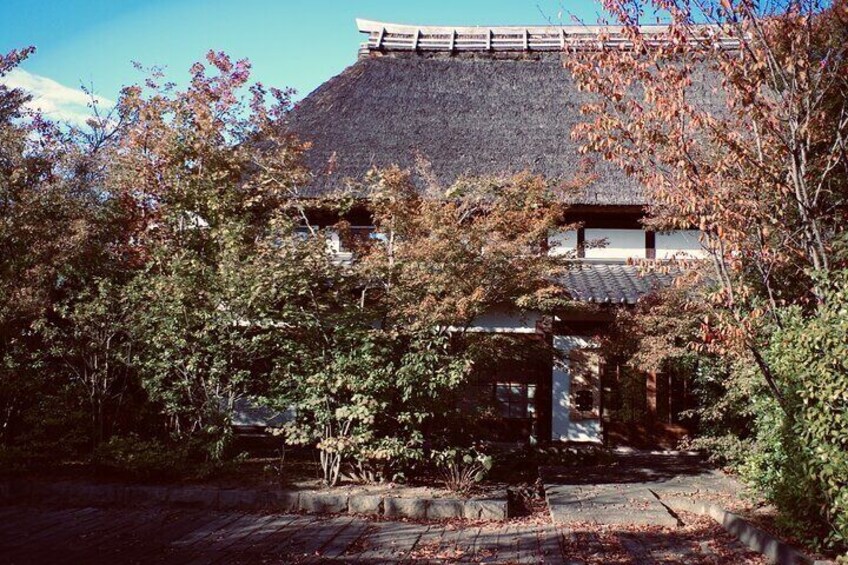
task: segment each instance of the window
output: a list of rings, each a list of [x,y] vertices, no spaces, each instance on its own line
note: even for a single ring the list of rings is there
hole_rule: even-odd
[[[311,228],[304,226],[295,227],[295,235],[304,240],[308,238],[314,233],[323,233],[327,240],[328,248],[330,252],[338,255],[349,254],[354,251],[357,245],[364,243],[370,240],[375,241],[385,241],[385,234],[376,232],[374,226],[352,226],[345,232],[344,237],[336,228],[316,225]]]
[[[307,240],[315,234],[323,234],[323,237],[326,239],[328,252],[332,254],[338,254],[343,251],[339,235],[337,231],[333,229],[324,228],[314,225],[310,227],[306,226],[300,226],[296,227],[294,232],[296,237],[303,241]]]
[[[295,235],[302,240],[306,240],[312,233],[308,227],[304,226],[297,226],[294,231]]]
[[[339,239],[339,250],[343,252],[352,252],[356,246],[366,243],[370,240],[383,239],[383,235],[376,232],[374,226],[350,226],[347,237]]]
[[[515,419],[531,418],[535,417],[535,398],[536,384],[512,383],[504,383],[500,382],[495,384],[495,394],[497,402],[500,407],[502,417],[506,418]]]
[[[552,256],[561,256],[576,257],[576,253],[578,241],[578,233],[575,229],[568,231],[556,231],[551,233],[548,238],[548,254]]]
[[[638,229],[584,228],[585,258],[590,259],[616,259],[621,260],[631,258],[646,258],[646,249],[645,231]]]
[[[656,259],[662,259],[685,258],[692,259],[698,259],[707,257],[707,253],[700,241],[700,232],[697,230],[681,230],[677,231],[656,233]]]
[[[582,412],[592,411],[594,408],[594,396],[591,390],[581,390],[576,392],[575,397],[575,403],[576,409]]]

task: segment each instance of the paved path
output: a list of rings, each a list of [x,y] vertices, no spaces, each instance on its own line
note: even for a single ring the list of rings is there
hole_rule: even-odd
[[[192,563],[448,563],[650,563],[764,563],[762,558],[748,551],[716,525],[704,520],[679,528],[602,528],[574,525],[567,527],[543,523],[511,522],[503,524],[456,525],[374,521],[348,516],[270,515],[159,507],[151,508],[53,508],[30,506],[0,506],[0,563],[18,564],[39,563]]]
[[[653,525],[672,527],[683,525],[682,520],[662,503],[662,498],[669,496],[733,497],[739,493],[740,485],[719,472],[708,469],[699,456],[682,454],[649,454],[637,452],[633,453],[619,453],[611,464],[588,467],[551,467],[542,469],[541,473],[552,518],[555,523],[587,522],[611,525]]]

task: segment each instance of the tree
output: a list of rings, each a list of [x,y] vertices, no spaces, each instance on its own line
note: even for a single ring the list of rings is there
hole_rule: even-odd
[[[424,190],[414,186],[407,171],[393,168],[373,172],[361,191],[366,196],[358,202],[372,213],[376,231],[367,239],[357,237],[343,221],[337,227],[354,254],[350,264],[342,266],[347,282],[332,316],[314,327],[322,328],[303,370],[303,375],[279,380],[292,386],[278,397],[297,408],[297,419],[289,425],[289,438],[297,442],[318,444],[326,482],[336,484],[344,464],[355,466],[357,474],[388,478],[436,447],[450,447],[449,414],[461,409],[455,401],[474,364],[474,352],[459,339],[478,317],[491,310],[542,307],[566,299],[553,281],[563,264],[546,253],[543,243],[560,218],[562,211],[552,192],[541,179],[525,175],[504,179],[466,179],[447,190],[435,186]]]
[[[723,338],[715,344],[734,344],[748,350],[776,398],[781,396],[769,367],[763,362],[756,326],[764,315],[774,318],[774,310],[783,304],[815,301],[818,293],[808,273],[833,267],[833,240],[842,230],[847,166],[845,158],[848,109],[846,82],[845,4],[829,6],[815,1],[772,5],[773,12],[763,13],[751,2],[663,2],[655,5],[672,19],[667,32],[648,37],[638,27],[640,11],[627,2],[610,1],[604,5],[621,21],[630,50],[607,49],[589,57],[572,57],[567,64],[582,87],[598,95],[597,101],[584,109],[592,118],[573,132],[589,150],[597,151],[641,180],[652,202],[650,226],[659,229],[700,228],[714,263],[717,291],[711,298],[717,305],[713,330]],[[705,27],[694,23],[697,17],[719,27]]]
[[[37,401],[50,399],[65,388],[67,373],[56,368],[47,333],[61,317],[58,311],[59,304],[71,305],[79,292],[86,290],[88,280],[121,269],[120,210],[105,196],[102,187],[102,151],[108,135],[101,120],[93,120],[89,134],[53,123],[25,107],[31,97],[21,91],[0,85],[0,250],[0,331],[2,428],[4,440],[9,444],[17,432],[32,432],[39,422],[22,423],[25,414]],[[5,75],[34,51],[30,48],[0,56],[0,76]],[[57,238],[57,228],[63,231]]]
[[[621,25],[629,48],[570,55],[566,63],[580,86],[597,96],[585,109],[587,121],[572,132],[589,151],[596,151],[642,181],[651,204],[648,225],[656,230],[700,228],[712,268],[687,295],[701,313],[684,322],[689,347],[704,354],[722,354],[721,366],[730,373],[725,382],[724,406],[744,399],[753,429],[739,464],[763,470],[756,485],[787,514],[798,509],[786,476],[803,477],[812,501],[814,492],[831,492],[811,446],[800,446],[794,438],[807,437],[825,420],[809,421],[804,415],[802,394],[818,378],[832,384],[837,378],[820,367],[814,374],[788,363],[771,349],[790,321],[817,326],[835,295],[824,282],[845,265],[845,205],[848,194],[848,58],[848,8],[844,2],[801,1],[763,5],[745,0],[657,1],[650,6],[670,19],[667,30],[649,34],[638,25],[645,8],[639,3],[611,0],[603,5]],[[840,399],[831,405],[834,419],[827,432],[838,445],[845,440],[839,423],[846,408]],[[828,528],[835,543],[843,543],[844,533],[830,515]],[[820,341],[826,359],[838,343]],[[806,531],[814,529],[815,513],[806,513]],[[799,475],[793,460],[812,464]],[[831,505],[832,512],[842,513],[845,509]]]
[[[153,399],[163,404],[172,432],[179,437],[207,437],[214,457],[220,457],[234,401],[249,392],[251,376],[270,369],[276,357],[286,352],[283,341],[292,316],[297,316],[303,299],[289,305],[284,301],[303,286],[284,287],[300,278],[314,282],[322,271],[309,272],[308,253],[295,254],[293,246],[279,244],[293,238],[295,225],[285,210],[285,196],[278,183],[297,184],[305,178],[305,170],[295,163],[303,147],[290,140],[270,148],[262,135],[275,127],[274,119],[289,108],[288,93],[272,90],[273,103],[269,109],[266,90],[259,84],[251,86],[248,100],[243,99],[249,80],[249,62],[233,62],[223,53],[210,52],[206,57],[210,68],[198,62],[191,69],[191,82],[180,92],[155,69],[144,85],[124,88],[116,110],[123,122],[107,173],[108,183],[116,198],[132,202],[137,220],[134,243],[144,265],[127,289],[134,313],[132,323],[140,378]],[[265,182],[256,163],[276,155],[276,183]]]
[[[129,317],[122,293],[122,287],[113,280],[101,279],[92,283],[92,288],[83,288],[70,299],[55,305],[55,317],[38,322],[38,328],[46,343],[46,352],[55,362],[54,367],[57,374],[66,375],[69,382],[83,390],[88,408],[92,446],[96,447],[111,434],[117,414],[107,414],[108,410],[121,410],[120,400],[132,380],[132,349],[129,337]]]
[[[564,267],[561,260],[547,253],[544,244],[552,230],[568,230],[570,226],[561,225],[563,207],[556,193],[539,177],[524,175],[508,178],[463,178],[447,189],[432,185],[421,192],[414,186],[407,172],[394,168],[377,173],[370,186],[368,201],[379,237],[359,246],[363,257],[355,264],[366,285],[361,292],[363,301],[371,299],[380,304],[383,327],[404,331],[435,328],[462,332],[479,316],[495,308],[548,309],[566,299],[562,288],[554,282]]]
[[[435,416],[443,394],[452,390],[464,381],[467,370],[465,359],[451,355],[444,337],[419,335],[407,342],[392,334],[371,329],[346,327],[333,336],[332,349],[325,350],[325,355],[313,360],[314,367],[300,378],[291,398],[297,410],[297,418],[288,425],[289,441],[317,445],[325,481],[332,486],[338,482],[343,463],[352,464],[360,475],[378,480],[393,479],[409,461],[421,460],[424,439],[422,432],[424,424]]]

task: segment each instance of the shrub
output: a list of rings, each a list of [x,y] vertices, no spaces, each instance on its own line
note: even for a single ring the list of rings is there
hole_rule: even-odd
[[[492,467],[492,457],[479,452],[476,448],[463,449],[457,448],[448,448],[448,449],[433,451],[431,456],[447,488],[452,491],[466,493],[472,489],[475,485],[483,480]]]
[[[0,476],[15,476],[22,475],[31,469],[34,464],[42,463],[44,459],[44,454],[40,452],[34,454],[31,450],[21,446],[4,446],[0,445]]]
[[[464,359],[451,356],[445,336],[425,333],[409,340],[394,337],[384,332],[352,330],[340,333],[333,347],[326,348],[321,367],[297,380],[282,405],[290,403],[297,406],[297,417],[285,426],[286,439],[292,444],[317,446],[324,481],[332,487],[337,483],[345,466],[354,465],[370,469],[366,476],[356,478],[390,479],[410,462],[421,459],[423,451],[423,426],[442,410],[442,395],[456,388],[465,376],[467,367]]]
[[[825,541],[828,545],[848,549],[848,270],[818,280],[822,298],[815,313],[806,317],[799,308],[789,309],[780,330],[772,338],[769,353],[773,365],[783,381],[788,407],[786,415],[775,409],[760,416],[760,432],[768,441],[767,445],[780,446],[770,452],[774,463],[764,466],[775,474],[766,491],[786,511],[829,533]]]
[[[765,353],[783,397],[783,406],[766,389],[750,363],[738,362],[729,367],[722,394],[702,411],[709,436],[696,439],[692,445],[708,449],[716,460],[733,468],[743,480],[779,509],[781,523],[793,536],[806,541],[812,546],[844,551],[848,546],[848,360],[848,270],[824,279],[819,277],[820,303],[814,311],[806,311],[799,307],[783,308],[778,313],[779,319],[770,333],[769,345]],[[740,413],[748,424],[743,431],[731,421]]]
[[[55,466],[65,461],[78,460],[81,456],[90,454],[89,429],[86,411],[80,407],[85,401],[77,388],[69,384],[57,385],[51,381],[52,374],[47,374],[39,384],[42,388],[33,390],[34,398],[28,401],[29,405],[17,423],[17,432],[5,446],[11,453],[16,453],[15,457],[20,465],[32,468]]]
[[[522,481],[532,483],[539,477],[538,471],[540,467],[548,466],[565,467],[580,467],[604,465],[611,463],[614,459],[610,451],[602,446],[571,446],[555,445],[533,446],[526,445],[515,448],[500,450],[493,453],[493,467],[489,477],[494,480],[513,483]]]
[[[173,445],[157,440],[144,440],[135,435],[114,438],[96,448],[92,462],[97,470],[106,474],[140,480],[159,479],[171,479],[184,476],[190,469],[190,450],[185,444]]]

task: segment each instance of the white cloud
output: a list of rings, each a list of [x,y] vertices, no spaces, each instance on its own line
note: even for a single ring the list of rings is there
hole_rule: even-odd
[[[11,88],[19,88],[30,93],[33,97],[26,107],[35,110],[39,110],[47,117],[55,121],[64,121],[77,126],[85,125],[86,120],[92,116],[92,111],[90,107],[91,97],[80,89],[66,86],[52,79],[31,73],[19,68],[15,68],[4,77],[0,77],[0,82]],[[100,96],[95,96],[99,109],[105,111],[115,105],[113,101]]]

